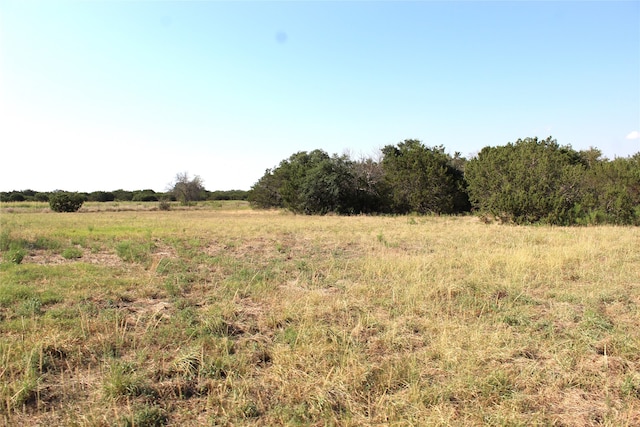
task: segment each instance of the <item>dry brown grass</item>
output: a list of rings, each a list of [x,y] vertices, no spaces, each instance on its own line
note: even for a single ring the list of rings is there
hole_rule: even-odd
[[[612,227],[564,228],[488,225],[473,217],[307,217],[276,212],[189,210],[164,212],[87,212],[75,215],[34,213],[1,214],[6,239],[30,247],[21,265],[3,263],[0,275],[1,422],[13,425],[408,425],[640,425],[640,229]],[[68,245],[83,249],[83,257],[62,262],[59,253]],[[115,249],[125,241],[137,256],[133,262],[124,262]]]

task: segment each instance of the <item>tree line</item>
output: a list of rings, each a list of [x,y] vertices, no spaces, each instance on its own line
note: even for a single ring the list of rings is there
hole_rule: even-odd
[[[283,208],[299,214],[458,214],[474,212],[487,219],[520,224],[582,225],[601,224],[640,225],[640,152],[626,158],[605,159],[597,148],[578,151],[569,146],[560,146],[554,138],[541,139],[524,138],[502,146],[486,147],[469,160],[459,154],[449,155],[442,146],[426,146],[420,140],[410,139],[382,148],[379,158],[352,159],[347,155],[331,155],[320,149],[295,153],[264,174],[249,192],[248,199],[253,206],[259,208]]]
[[[149,189],[134,191],[119,190],[72,194],[59,191],[44,193],[27,190],[0,193],[0,201],[48,201],[53,209],[76,210],[85,201],[107,202],[114,201],[160,202],[177,201],[187,205],[200,200],[248,200],[254,208],[281,208],[302,214],[449,214],[477,213],[484,219],[520,224],[582,225],[601,224],[640,225],[640,152],[625,158],[606,159],[597,148],[578,151],[568,145],[562,146],[553,138],[540,139],[536,138],[519,139],[502,146],[486,147],[468,160],[459,154],[449,155],[443,146],[428,146],[413,138],[381,148],[378,158],[353,159],[348,155],[331,155],[320,149],[296,152],[265,173],[249,190],[207,191],[198,175],[192,178],[186,173],[179,173],[165,194]]]
[[[179,201],[178,196],[172,190],[165,192],[159,192],[149,189],[130,191],[119,189],[118,190],[108,191],[83,192],[77,193],[81,196],[83,201],[98,202],[153,202],[165,200],[170,201]],[[0,192],[0,201],[5,202],[14,202],[31,201],[48,202],[52,196],[60,192],[66,192],[61,190],[50,192],[38,192],[30,189],[18,191]],[[245,200],[247,200],[249,191],[244,190],[222,190],[210,191],[202,189],[192,201]]]
[[[157,193],[151,189],[135,191],[116,190],[112,192],[99,191],[88,193],[68,192],[59,190],[47,193],[41,193],[29,190],[0,193],[0,201],[12,202],[35,201],[48,202],[52,210],[56,212],[75,212],[79,210],[85,201],[103,202],[120,201],[147,202],[159,202],[159,210],[170,210],[170,201],[178,201],[183,205],[188,205],[201,200],[246,200],[248,196],[248,191],[237,190],[209,192],[204,187],[203,180],[197,175],[191,178],[187,172],[177,174],[174,180],[169,186],[166,193]]]

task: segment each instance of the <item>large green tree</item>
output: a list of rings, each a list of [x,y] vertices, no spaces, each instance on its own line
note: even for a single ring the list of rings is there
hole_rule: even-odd
[[[617,158],[613,160],[600,159],[598,150],[593,149],[586,152],[579,152],[588,166],[582,181],[583,192],[580,202],[575,208],[579,223],[585,223],[640,224],[640,152],[628,158]]]
[[[445,151],[443,146],[429,147],[414,139],[409,139],[396,145],[388,145],[382,149],[383,157],[382,163],[386,180],[391,194],[393,210],[399,213],[415,212],[423,214],[427,213],[448,214],[465,210],[467,205],[462,172],[454,166],[453,159]]]
[[[468,186],[468,192],[473,206],[481,211],[501,218],[505,220],[523,224],[527,223],[544,222],[554,224],[568,224],[574,221],[574,205],[579,202],[583,192],[581,181],[584,174],[584,165],[579,154],[568,146],[560,146],[555,139],[549,138],[540,140],[536,137],[517,140],[504,146],[483,148],[476,157],[468,162],[465,167],[465,176]]]
[[[248,199],[254,206],[266,208],[273,207],[282,207],[297,213],[314,214],[325,214],[331,212],[346,214],[354,212],[358,209],[355,204],[357,188],[356,181],[353,171],[353,164],[347,156],[329,155],[322,150],[314,150],[310,152],[303,151],[295,153],[287,159],[282,161],[277,168],[267,170],[265,174],[252,188]]]

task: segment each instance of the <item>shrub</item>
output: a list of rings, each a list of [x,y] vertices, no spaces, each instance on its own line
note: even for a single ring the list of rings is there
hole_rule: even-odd
[[[74,212],[78,211],[84,202],[84,198],[78,193],[56,192],[50,196],[49,201],[50,207],[53,211],[58,212]]]
[[[158,206],[159,210],[165,211],[169,211],[171,209],[171,205],[169,201],[165,199],[166,200],[160,200],[159,204]]]

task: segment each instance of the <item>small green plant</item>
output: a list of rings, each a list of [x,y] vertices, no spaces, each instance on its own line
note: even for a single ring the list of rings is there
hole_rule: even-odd
[[[17,309],[16,312],[19,316],[30,317],[42,314],[42,310],[41,309],[42,303],[40,299],[35,297],[23,301]]]
[[[154,406],[145,406],[135,411],[136,412],[130,417],[125,416],[121,418],[121,422],[119,425],[126,427],[160,427],[166,425],[168,421],[168,417],[162,409]]]
[[[255,418],[260,416],[261,415],[260,411],[257,406],[254,402],[250,401],[243,405],[241,409],[242,415],[245,418]]]
[[[398,246],[398,244],[389,242],[386,238],[382,233],[379,233],[377,236],[377,241],[383,245],[388,248],[394,248]]]
[[[13,385],[18,390],[10,397],[9,406],[18,409],[23,407],[30,402],[34,402],[37,397],[37,391],[39,379],[34,370],[31,366],[22,378]]]
[[[23,260],[24,256],[26,255],[26,251],[24,249],[20,248],[13,248],[6,252],[5,251],[4,257],[5,261],[15,264],[20,264]]]
[[[81,249],[74,247],[69,247],[71,248],[66,248],[62,253],[63,258],[68,259],[77,259],[82,257],[83,253]]]
[[[56,212],[74,212],[78,211],[84,202],[84,197],[77,193],[57,192],[50,196],[49,201],[50,209]]]
[[[160,201],[158,205],[159,210],[164,211],[168,211],[171,209],[171,205],[169,201],[165,199]]]
[[[115,361],[110,367],[103,385],[103,390],[106,396],[118,400],[124,397],[148,396],[152,396],[156,394],[154,390],[146,384],[142,377],[136,373],[135,367],[130,363]]]
[[[631,375],[627,375],[624,380],[621,386],[621,392],[626,396],[631,397],[635,397],[640,398],[640,378],[635,378]]]

